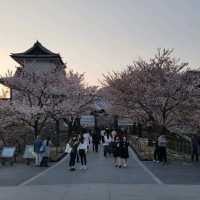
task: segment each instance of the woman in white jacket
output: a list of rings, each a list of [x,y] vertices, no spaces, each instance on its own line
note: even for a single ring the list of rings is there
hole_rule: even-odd
[[[87,151],[87,146],[88,146],[87,142],[85,142],[83,137],[81,137],[80,142],[78,147],[79,157],[80,155],[81,164],[81,166],[82,164],[81,169],[87,169],[87,165],[86,167],[87,163],[86,153]]]
[[[103,142],[104,150],[104,157],[107,157],[107,154],[111,155],[111,146],[112,138],[109,133],[108,131],[104,136],[104,144]]]

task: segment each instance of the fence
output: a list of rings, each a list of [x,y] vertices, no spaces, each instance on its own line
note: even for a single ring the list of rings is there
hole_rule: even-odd
[[[167,135],[168,145],[168,153],[169,159],[171,159],[190,160],[191,150],[191,141],[189,137],[185,137],[174,133],[171,133]],[[153,158],[153,154],[154,150],[153,143],[147,138],[143,138],[131,135],[130,137],[129,135],[129,139],[132,146],[137,153],[141,160],[152,160]]]
[[[136,136],[129,136],[129,138],[130,144],[137,154],[140,159],[143,160],[152,160],[153,158],[153,147],[148,145],[149,142],[147,138],[140,138]]]

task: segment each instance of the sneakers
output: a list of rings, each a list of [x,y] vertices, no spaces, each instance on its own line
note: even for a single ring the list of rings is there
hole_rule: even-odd
[[[123,167],[126,168],[127,168],[127,164],[124,164]]]
[[[87,170],[87,166],[85,164],[83,167],[84,170]]]
[[[76,170],[73,166],[72,168],[71,166],[70,171],[75,171]]]
[[[87,166],[85,165],[81,165],[80,170],[87,170]],[[77,169],[74,167],[69,167],[70,172],[71,171],[75,171]]]
[[[84,170],[82,169],[86,170],[87,168],[87,166],[86,165],[82,165],[80,168],[80,170]]]

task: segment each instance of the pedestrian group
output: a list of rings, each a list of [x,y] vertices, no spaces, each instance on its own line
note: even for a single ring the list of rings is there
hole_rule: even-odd
[[[73,135],[73,136],[66,146],[65,152],[69,154],[69,170],[71,171],[75,171],[76,169],[76,163],[81,163],[81,165],[80,169],[82,169],[86,170],[87,168],[87,153],[91,151],[92,148],[93,152],[98,152],[100,148],[103,148],[103,154],[105,158],[109,156],[109,157],[113,156],[113,162],[115,167],[119,168],[123,167],[126,168],[127,166],[127,161],[129,157],[129,153],[128,149],[129,145],[126,133],[122,132],[124,131],[119,131],[106,129],[100,131],[98,130],[93,133],[92,132],[88,130],[84,130],[81,134],[75,135]]]

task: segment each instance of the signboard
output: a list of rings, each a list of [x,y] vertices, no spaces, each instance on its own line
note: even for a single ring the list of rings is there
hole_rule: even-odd
[[[129,126],[133,125],[133,124],[132,120],[131,120],[127,118],[121,118],[123,119],[119,119],[118,122],[118,126]]]
[[[86,127],[94,127],[95,125],[95,119],[93,115],[83,115],[82,117],[81,115],[80,122],[81,126]]]
[[[9,88],[6,86],[2,84],[0,84],[0,99],[10,99],[11,95],[11,91],[10,88]]]
[[[12,158],[14,156],[16,148],[15,150],[15,147],[4,147],[1,153],[1,157],[4,158]]]
[[[28,159],[34,159],[34,146],[32,145],[26,145],[24,153],[23,158]]]

